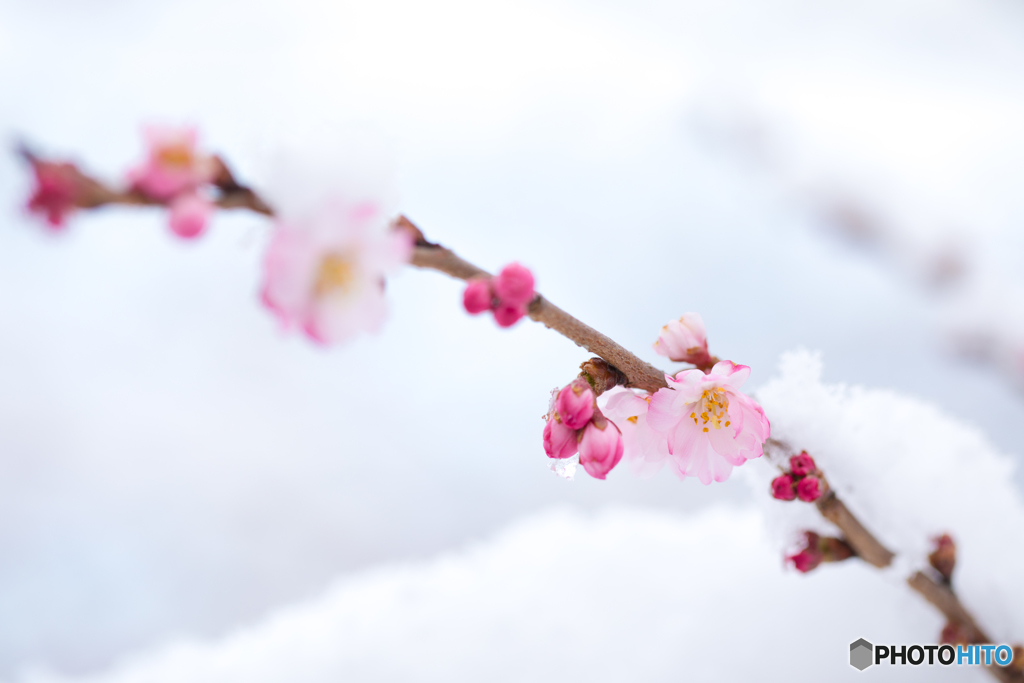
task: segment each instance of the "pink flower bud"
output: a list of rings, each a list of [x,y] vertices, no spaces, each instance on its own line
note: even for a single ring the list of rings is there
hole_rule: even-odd
[[[799,499],[805,502],[812,502],[818,499],[822,493],[820,481],[816,476],[806,476],[797,483],[796,492]]]
[[[802,477],[812,473],[816,470],[816,465],[812,457],[808,455],[806,450],[797,455],[791,456],[790,463],[792,474],[798,477]]]
[[[465,310],[469,313],[475,315],[492,308],[493,296],[491,282],[489,278],[474,278],[469,281],[463,295],[463,302]]]
[[[624,449],[621,433],[615,424],[602,417],[603,427],[599,427],[593,422],[588,423],[583,431],[583,435],[579,443],[580,463],[591,477],[604,480],[607,474],[618,464],[622,457]]]
[[[170,213],[169,222],[171,230],[180,237],[186,239],[196,238],[203,233],[207,225],[209,217],[213,210],[213,205],[207,200],[195,194],[185,194],[174,200],[170,205]]]
[[[822,560],[822,554],[814,548],[807,548],[797,553],[787,557],[787,560],[792,563],[795,569],[802,573],[807,573],[818,567]]]
[[[797,495],[792,477],[788,475],[781,475],[773,480],[771,483],[773,497],[780,500],[789,501],[794,500]]]
[[[555,402],[555,408],[558,412],[564,424],[573,429],[583,429],[590,420],[594,413],[596,398],[587,381],[582,378],[578,378],[560,391]]]
[[[493,310],[494,318],[497,324],[501,327],[505,328],[510,327],[520,320],[525,315],[526,311],[525,306],[519,305],[508,305],[503,302]]]
[[[705,327],[701,316],[696,313],[686,313],[678,320],[671,321],[663,327],[658,339],[652,346],[657,353],[674,361],[691,363],[698,366],[709,365],[710,357],[708,350]]]
[[[825,559],[823,553],[820,548],[820,538],[817,533],[810,531],[805,531],[803,539],[803,548],[794,554],[787,556],[786,560],[792,563],[795,569],[803,574],[813,570]]]
[[[543,443],[545,451],[549,458],[564,459],[572,456],[578,451],[577,436],[577,431],[562,424],[553,416],[547,423],[543,432]]]
[[[50,227],[56,229],[63,226],[67,216],[76,209],[76,201],[79,195],[81,174],[72,163],[56,163],[40,161],[33,161],[33,169],[35,176],[35,185],[27,205],[29,211],[43,216]]]
[[[935,549],[928,557],[930,565],[936,569],[945,580],[949,583],[956,564],[956,545],[952,538],[949,534],[943,534],[937,538],[933,539]]]
[[[516,262],[506,266],[494,280],[494,291],[503,304],[514,306],[524,306],[534,298],[534,278],[530,270]]]

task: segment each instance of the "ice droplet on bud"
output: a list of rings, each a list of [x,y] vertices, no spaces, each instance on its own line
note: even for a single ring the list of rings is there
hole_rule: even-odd
[[[570,481],[574,479],[579,463],[579,455],[577,454],[567,458],[553,460],[549,466],[549,470],[558,476]]]

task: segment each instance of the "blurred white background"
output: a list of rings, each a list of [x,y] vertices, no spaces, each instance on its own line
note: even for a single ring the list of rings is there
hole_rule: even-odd
[[[400,208],[434,238],[488,269],[516,259],[530,266],[547,297],[653,362],[650,346],[663,323],[687,310],[702,312],[714,353],[753,366],[752,388],[772,377],[780,352],[799,346],[823,350],[826,380],[890,387],[926,398],[982,429],[996,445],[1018,458],[1024,429],[1024,400],[1001,367],[964,364],[949,354],[943,324],[966,311],[993,310],[981,323],[1014,335],[1024,322],[1020,309],[1024,164],[1024,7],[1010,1],[768,2],[315,2],[0,1],[0,130],[9,144],[22,137],[114,180],[139,156],[143,121],[197,122],[207,143],[258,185],[280,145],[327,130],[374,152],[393,172]],[[100,670],[120,655],[179,637],[212,638],[320,592],[337,576],[384,562],[424,557],[492,535],[514,520],[560,504],[589,511],[614,504],[677,512],[750,500],[744,485],[634,479],[623,467],[606,481],[562,481],[548,473],[539,438],[549,390],[570,380],[586,353],[528,321],[506,332],[461,311],[459,283],[410,269],[388,283],[393,316],[381,336],[327,351],[281,333],[256,300],[265,223],[251,215],[219,215],[207,237],[191,245],[173,239],[157,212],[116,209],[79,217],[60,237],[46,234],[20,211],[29,180],[12,153],[0,161],[0,678],[40,664],[73,674]],[[969,272],[952,310],[949,295],[926,284],[949,253]],[[872,215],[865,249],[844,236],[837,210]]]

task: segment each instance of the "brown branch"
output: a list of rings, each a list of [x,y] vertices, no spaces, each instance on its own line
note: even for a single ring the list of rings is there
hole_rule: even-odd
[[[885,568],[891,564],[894,554],[884,546],[867,530],[838,497],[833,490],[829,489],[826,493],[819,498],[815,504],[822,515],[841,530],[845,539],[854,549],[858,557],[878,568]]]
[[[626,386],[638,388],[652,393],[667,386],[664,373],[644,361],[608,337],[572,316],[550,302],[540,294],[528,305],[528,314],[530,318],[561,334],[586,350],[602,358],[623,373],[628,380]],[[397,223],[399,227],[413,226],[417,242],[411,262],[413,266],[440,271],[460,280],[468,280],[475,277],[489,277],[490,273],[463,259],[447,248],[426,241],[419,230],[406,218],[401,217]]]
[[[917,571],[907,581],[909,586],[937,609],[949,620],[959,625],[970,643],[975,644],[994,644],[992,640],[978,625],[972,616],[964,607],[954,592],[948,587],[938,582],[923,572]],[[994,664],[986,667],[996,678],[1007,683],[1024,683],[1024,674]]]

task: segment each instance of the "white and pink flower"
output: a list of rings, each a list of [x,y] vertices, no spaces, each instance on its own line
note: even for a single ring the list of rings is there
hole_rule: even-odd
[[[158,201],[168,201],[184,193],[191,193],[203,185],[212,181],[217,168],[212,156],[200,152],[198,148],[198,133],[195,127],[180,127],[148,126],[143,130],[147,146],[147,158],[143,163],[129,171],[128,180],[133,188]]]
[[[650,428],[665,437],[672,464],[680,476],[695,476],[703,483],[726,480],[734,467],[761,456],[763,443],[770,435],[770,424],[760,406],[739,390],[750,374],[750,368],[727,361],[720,361],[706,374],[700,370],[686,370],[666,378],[669,386],[658,391],[651,398],[647,418]]]
[[[329,200],[317,211],[300,220],[278,219],[266,254],[262,298],[265,304],[278,315],[285,325],[300,327],[311,339],[324,344],[343,342],[362,331],[377,332],[386,318],[387,308],[384,293],[384,276],[409,260],[412,252],[412,242],[405,232],[388,230],[386,217],[377,205],[368,203],[354,205]]]
[[[647,417],[651,396],[645,393],[640,395],[626,388],[617,388],[607,393],[608,398],[603,412],[621,428],[624,445],[624,453],[632,472],[636,475],[644,477],[653,476],[661,469],[669,457],[667,438],[651,429]]]
[[[635,393],[627,388],[611,391],[604,410],[622,428],[626,457],[635,474],[652,475],[667,462],[679,478],[696,477],[704,484],[727,479],[735,466],[762,455],[762,445],[770,434],[770,425],[759,405],[738,390],[749,375],[749,368],[722,360],[707,374],[700,370],[687,370],[666,378],[669,385],[652,395]]]
[[[663,327],[658,339],[653,346],[654,350],[660,355],[664,356],[673,361],[690,363],[702,367],[710,365],[711,357],[709,353],[705,326],[702,317],[697,313],[690,312],[685,314],[677,320],[671,321]]]

